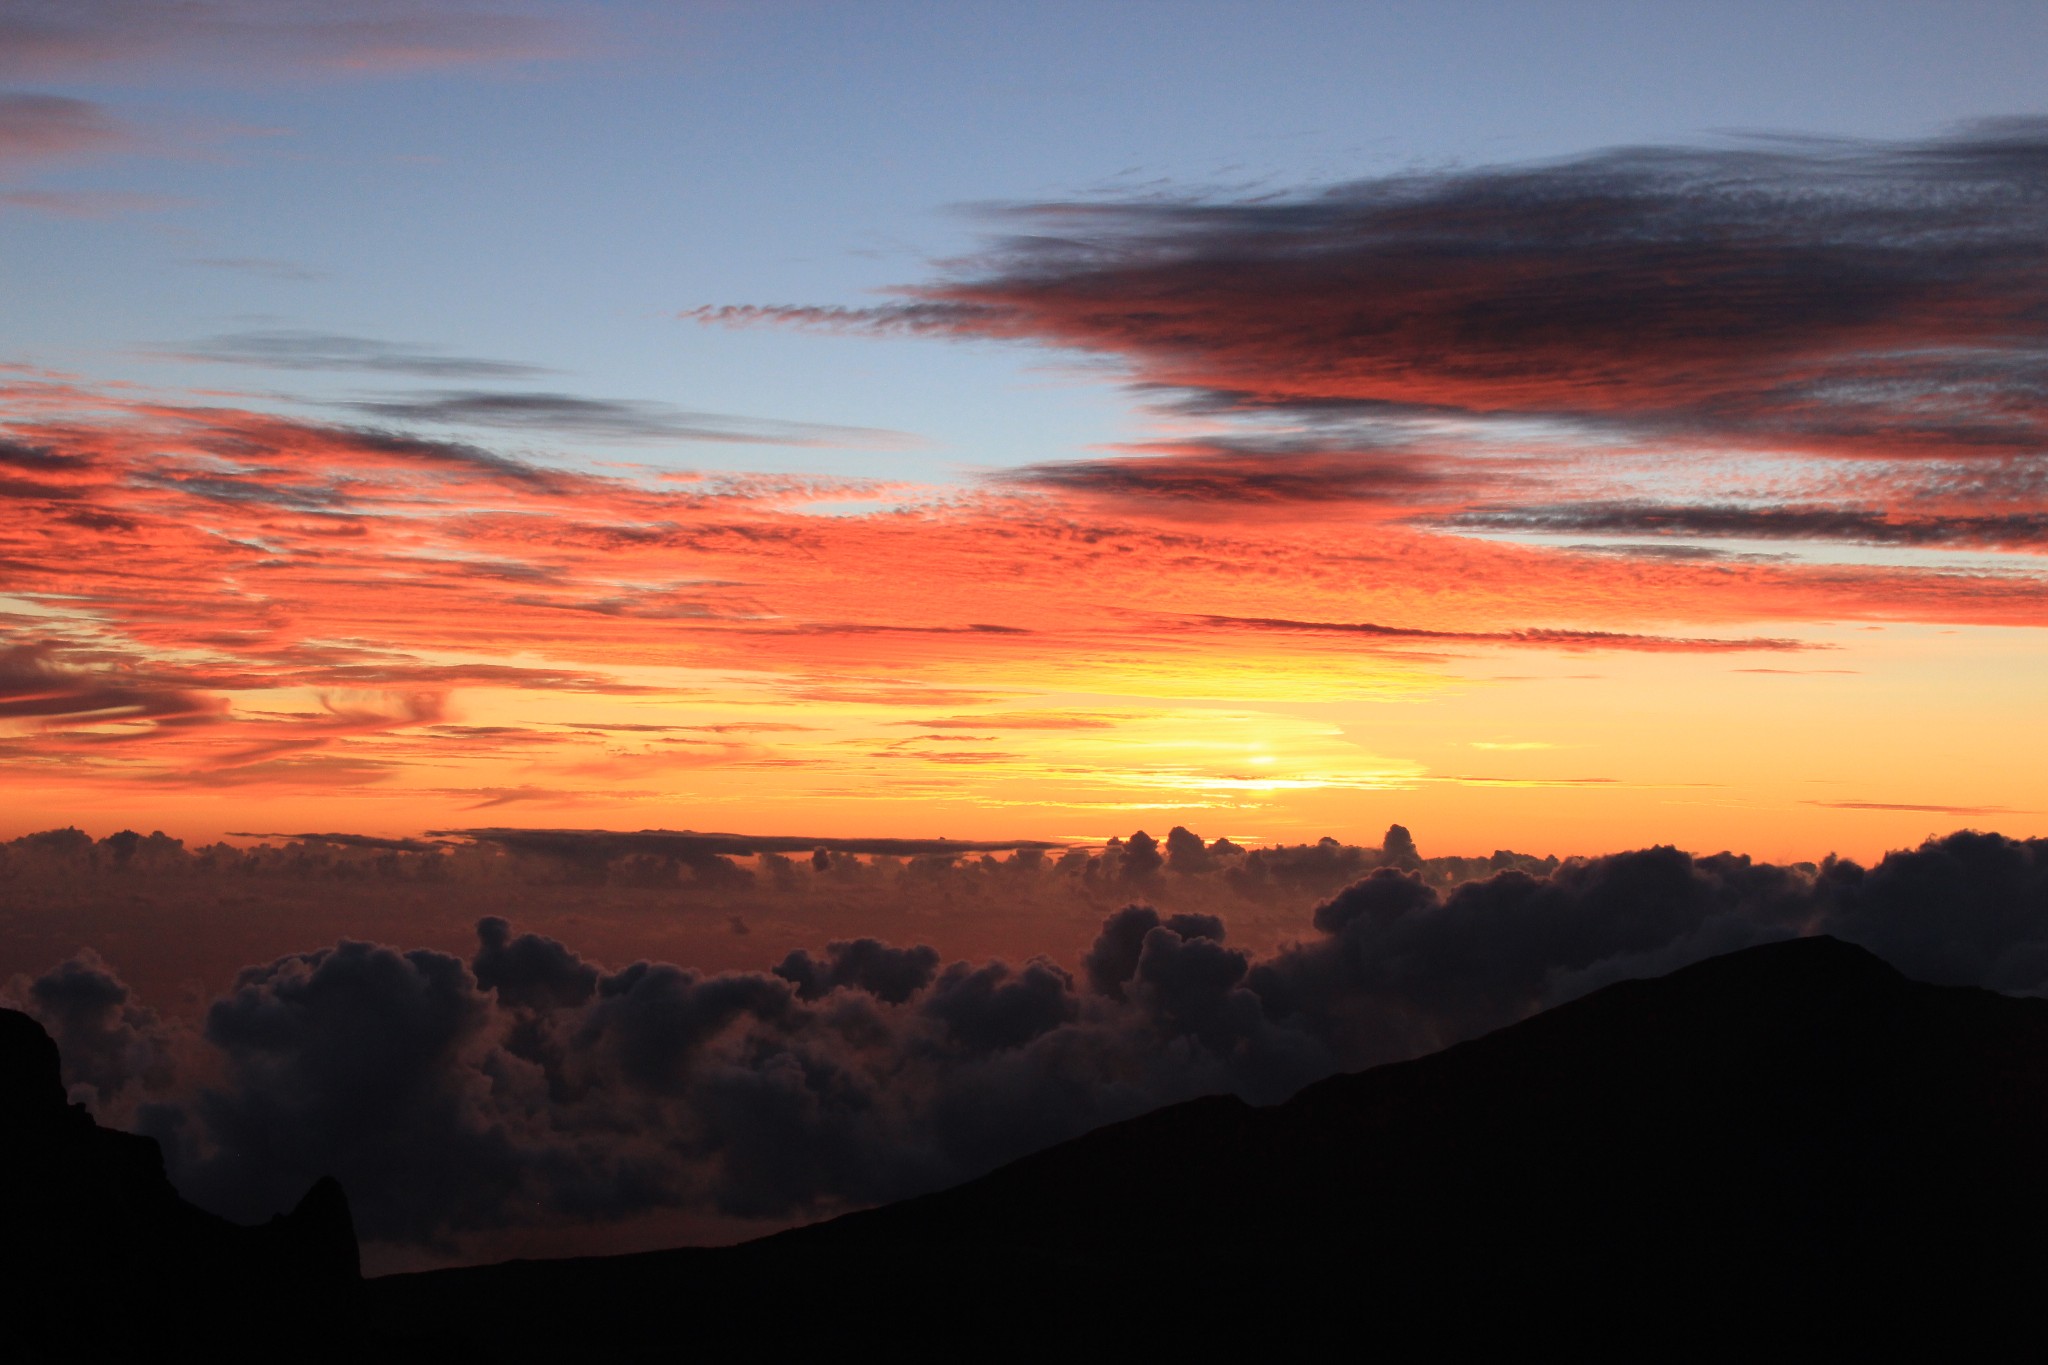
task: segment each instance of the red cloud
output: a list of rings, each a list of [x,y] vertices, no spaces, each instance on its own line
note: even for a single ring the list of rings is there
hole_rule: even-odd
[[[1752,623],[1879,619],[2048,625],[2048,607],[2031,578],[1894,566],[1603,557],[1478,539],[1389,520],[1163,518],[1081,480],[1041,479],[1030,494],[989,493],[856,515],[811,515],[790,481],[597,474],[534,465],[479,447],[238,410],[135,403],[34,383],[10,392],[16,420],[0,445],[0,554],[10,595],[30,610],[0,620],[0,640],[13,645],[0,717],[12,723],[11,756],[102,762],[95,754],[144,755],[161,782],[324,786],[382,781],[422,765],[457,766],[484,747],[504,759],[569,765],[490,778],[491,791],[549,786],[576,767],[594,775],[707,760],[603,747],[650,741],[596,730],[511,745],[472,727],[449,697],[465,688],[631,696],[661,687],[628,670],[691,669],[758,678],[763,697],[857,706],[997,709],[958,723],[973,730],[1044,728],[1014,709],[1047,690],[1101,682],[1106,667],[1139,676],[1215,668],[1260,671],[1290,660],[1331,668],[1370,653],[1418,664],[1447,647],[1717,651],[1795,647],[1783,628],[1761,635]],[[1247,460],[1234,451],[1192,447],[1184,461],[1219,504]],[[792,762],[778,739],[709,756],[754,767]]]

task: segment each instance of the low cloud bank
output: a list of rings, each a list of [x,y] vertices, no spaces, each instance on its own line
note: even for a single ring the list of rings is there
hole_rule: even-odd
[[[1520,865],[1443,889],[1422,877],[1410,842],[1391,837],[1371,870],[1303,912],[1301,938],[1262,955],[1232,945],[1225,917],[1172,909],[1173,876],[1147,859],[1244,861],[1242,851],[1181,834],[1164,846],[1123,844],[1160,901],[1111,912],[1075,974],[1050,957],[942,963],[935,949],[859,939],[792,953],[770,972],[704,972],[653,960],[611,967],[497,917],[483,918],[471,956],[347,941],[245,969],[193,1030],[161,1019],[90,953],[0,991],[45,1021],[61,1044],[75,1098],[161,1138],[181,1189],[232,1217],[255,1218],[286,1204],[320,1173],[340,1177],[370,1240],[443,1248],[503,1229],[600,1222],[667,1207],[792,1221],[934,1189],[1101,1124],[1194,1095],[1227,1091],[1268,1103],[1325,1074],[1410,1057],[1506,1024],[1615,980],[1651,975],[1756,942],[1825,932],[1868,946],[1918,979],[2048,995],[2048,841],[1959,832],[1864,868],[1846,861],[1786,867],[1658,847],[1530,870]]]

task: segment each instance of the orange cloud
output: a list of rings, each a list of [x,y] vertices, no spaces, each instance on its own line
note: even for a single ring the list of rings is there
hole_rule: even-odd
[[[1463,695],[1498,671],[1493,655],[1764,656],[1841,643],[1822,635],[1842,620],[2020,627],[2048,624],[2048,600],[2026,574],[1881,559],[1860,563],[1606,555],[1485,537],[1384,512],[1202,520],[1054,480],[940,496],[897,487],[871,512],[823,515],[812,504],[840,484],[802,479],[580,470],[518,460],[486,447],[232,408],[177,405],[21,378],[0,395],[11,419],[0,442],[1,525],[0,781],[105,802],[142,790],[312,802],[277,814],[313,818],[342,794],[386,803],[400,829],[482,806],[581,807],[626,818],[650,801],[712,802],[758,820],[895,800],[926,810],[1262,809],[1309,794],[1409,790],[1440,779],[1394,735],[1356,743],[1299,710]],[[902,745],[903,725],[961,742]],[[1532,773],[1518,784],[1556,783],[1582,774]]]

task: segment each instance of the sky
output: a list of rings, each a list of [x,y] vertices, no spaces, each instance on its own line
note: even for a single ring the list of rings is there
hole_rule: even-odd
[[[0,1003],[32,1013],[60,1044],[69,1093],[101,1122],[154,1136],[179,1191],[216,1213],[261,1222],[330,1174],[346,1188],[371,1271],[728,1241],[941,1187],[1108,1122],[1204,1093],[1271,1101],[1320,1076],[1420,1055],[1619,981],[1795,934],[1834,933],[1926,980],[2048,995],[2048,577],[2048,9],[2025,3],[493,3],[488,0],[0,0]]]
[[[1960,826],[2042,835],[2048,466],[2041,377],[2048,352],[2048,13],[2033,4],[909,4],[5,3],[0,35],[0,837],[44,829],[368,833],[518,826],[1061,842],[1184,824],[1246,844],[1371,836],[1400,819],[1441,852],[1597,853],[1660,843],[1783,859],[1875,855]]]

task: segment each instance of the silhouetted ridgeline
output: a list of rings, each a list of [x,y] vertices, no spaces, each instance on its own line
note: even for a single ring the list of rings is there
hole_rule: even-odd
[[[217,1358],[241,1358],[286,1349],[299,1358],[347,1358],[355,1353],[359,1286],[356,1241],[345,1196],[333,1180],[318,1181],[291,1212],[258,1227],[239,1227],[181,1200],[166,1177],[159,1144],[149,1138],[98,1126],[82,1106],[67,1103],[55,1044],[33,1018],[13,1010],[0,1010],[0,1240],[0,1354],[12,1359],[104,1359],[123,1348],[158,1355],[179,1347]]]
[[[900,1360],[1039,1352],[1296,1356],[1333,1346],[1406,1358],[1467,1350],[1624,1352],[1642,1358],[1964,1352],[2037,1338],[2038,1283],[2048,1268],[2048,1002],[1910,982],[1865,951],[1826,937],[1750,947],[1651,981],[1626,981],[1434,1056],[1328,1079],[1266,1109],[1224,1095],[1173,1105],[1057,1145],[956,1188],[731,1248],[504,1265],[357,1281],[347,1206],[331,1181],[265,1228],[236,1228],[177,1199],[150,1140],[100,1128],[63,1097],[52,1042],[26,1015],[0,1012],[0,1132],[5,1138],[7,1345],[30,1357],[91,1358],[193,1342],[214,1356],[508,1361],[740,1352],[798,1358],[858,1351]]]
[[[765,1349],[784,1359],[856,1349],[888,1358],[1127,1352],[1136,1360],[1241,1350],[1276,1359],[1342,1344],[1347,1354],[1605,1350],[1650,1360],[1704,1353],[1745,1358],[1905,1350],[1929,1358],[2038,1330],[2040,1274],[2048,1268],[2048,1002],[1910,982],[1863,950],[1820,937],[1747,949],[1651,981],[1622,983],[1442,1054],[1324,1081],[1269,1109],[1221,1096],[1173,1106],[1054,1147],[959,1188],[732,1248],[444,1271],[371,1281],[366,1292],[375,1349],[496,1360],[553,1359],[601,1341],[607,1353]]]

